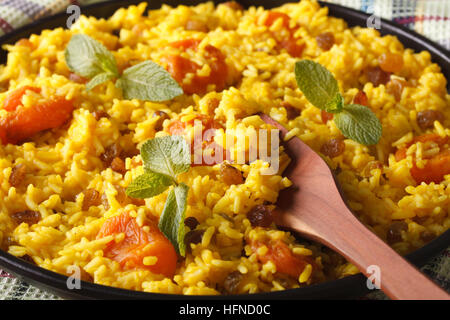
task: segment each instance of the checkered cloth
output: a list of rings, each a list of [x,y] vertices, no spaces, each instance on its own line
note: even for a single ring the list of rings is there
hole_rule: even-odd
[[[442,45],[450,50],[450,0],[323,0],[327,2],[334,3],[353,8],[391,20],[408,27]],[[82,5],[90,3],[105,1],[106,0],[0,0],[0,36],[35,20],[65,10],[70,4]],[[59,297],[39,289],[15,278],[0,269],[0,300],[9,299],[19,300],[30,299],[59,299]],[[450,292],[450,247],[440,255],[432,260],[421,270]],[[373,299],[387,299],[381,292],[367,296]]]
[[[450,50],[450,0],[321,0],[323,1],[338,4],[379,16],[405,26],[415,31],[440,44]]]

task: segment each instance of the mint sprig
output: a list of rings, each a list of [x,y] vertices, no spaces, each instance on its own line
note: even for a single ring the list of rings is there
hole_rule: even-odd
[[[117,79],[116,86],[121,89],[125,99],[135,99],[146,100],[156,102],[166,101],[183,94],[183,90],[179,85],[164,68],[151,61],[146,61],[125,69],[121,76],[118,70],[117,63],[113,54],[102,44],[96,40],[84,34],[75,34],[71,39],[66,47],[65,54],[66,63],[70,71],[90,80],[86,85],[86,89],[90,90],[97,86],[110,80]]]
[[[344,136],[364,145],[372,145],[377,143],[381,137],[382,133],[382,127],[380,121],[372,111],[367,107],[356,104],[345,105],[344,100],[339,90],[338,84],[332,73],[320,64],[310,60],[302,60],[295,63],[295,77],[299,88],[311,104],[320,109],[335,114],[334,120],[336,125]]]
[[[186,141],[181,136],[166,136],[164,137],[159,137],[146,141],[142,146],[140,151],[144,166],[144,173],[133,180],[126,190],[126,194],[131,197],[143,199],[153,197],[165,191],[170,187],[173,186],[169,193],[162,213],[159,222],[159,228],[172,243],[177,251],[181,256],[185,256],[185,245],[184,241],[185,231],[184,221],[187,204],[187,198],[189,187],[183,183],[177,184],[177,176],[189,170],[191,161],[190,148]]]

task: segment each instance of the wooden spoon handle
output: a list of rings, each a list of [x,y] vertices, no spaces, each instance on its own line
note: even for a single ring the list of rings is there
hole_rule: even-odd
[[[340,221],[333,221],[333,225],[332,232],[328,232],[328,235],[326,239],[315,230],[310,230],[309,237],[323,243],[341,254],[354,264],[365,275],[371,280],[376,282],[377,276],[382,291],[392,299],[413,300],[449,300],[450,296],[422,273],[398,254],[384,242],[362,224],[353,215],[348,208],[344,205],[339,210]],[[290,223],[296,225],[295,229],[304,231],[308,231],[308,226],[298,220],[298,216],[290,215],[285,215],[285,219],[291,219]],[[347,214],[344,210],[350,211]],[[333,219],[337,216],[333,214]]]
[[[352,228],[352,232],[357,239],[361,239],[358,246],[359,247],[351,246],[347,243],[340,248],[336,248],[348,257],[369,279],[374,280],[378,276],[380,276],[381,289],[390,297],[394,299],[413,299],[448,300],[450,296],[403,258],[385,243],[366,228],[360,223],[355,223]]]
[[[356,239],[360,239],[358,246],[351,245],[345,242],[345,239],[341,242],[336,243],[336,250],[340,251],[370,279],[374,281],[378,275],[380,278],[381,289],[390,297],[394,299],[440,299],[448,300],[450,296],[403,258],[379,238],[356,220],[351,231]]]

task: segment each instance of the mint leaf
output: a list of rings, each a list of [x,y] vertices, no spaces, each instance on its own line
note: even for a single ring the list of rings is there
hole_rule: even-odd
[[[187,199],[189,187],[182,183],[170,190],[162,214],[161,214],[158,226],[161,231],[172,243],[177,251],[181,256],[185,256],[186,249],[184,240],[185,234],[185,225],[184,227],[185,214],[187,206]]]
[[[344,100],[339,91],[338,83],[331,73],[323,66],[311,60],[303,60],[297,62],[295,66],[295,75],[298,86],[310,103],[318,108],[335,114],[334,119],[335,124],[345,136],[365,145],[372,145],[378,143],[382,133],[382,127],[380,122],[372,111],[368,108],[364,106],[355,104],[345,105]]]
[[[127,195],[134,198],[147,198],[155,196],[166,190],[170,185],[176,185],[169,191],[163,211],[161,215],[158,227],[171,242],[178,253],[183,257],[186,251],[184,239],[185,235],[185,228],[184,223],[187,204],[187,199],[189,187],[182,183],[177,185],[176,180],[177,175],[189,170],[191,162],[190,148],[187,142],[180,136],[166,136],[152,139],[145,142],[141,148],[141,156],[144,163],[144,167],[145,173],[132,181],[126,191]]]
[[[163,137],[159,137],[146,141],[141,148],[141,156],[144,163],[144,167],[145,169],[171,177],[175,180],[178,175],[189,170],[191,162],[191,155],[189,146],[182,136],[165,136]]]
[[[141,199],[150,198],[159,194],[163,192],[170,186],[175,183],[174,180],[167,176],[153,172],[148,171],[134,179],[126,189],[126,194],[131,197]]]
[[[320,64],[310,60],[300,60],[295,65],[295,75],[298,86],[309,102],[319,109],[326,110],[334,110],[333,104],[338,102],[339,89],[338,84],[331,72],[321,65]]]
[[[116,86],[122,89],[124,98],[127,99],[138,99],[158,102],[159,101],[166,101],[183,94],[183,90],[179,85],[163,67],[151,61],[145,61],[143,62],[128,68],[124,71],[122,77],[116,82]]]
[[[115,75],[111,73],[100,73],[92,78],[86,85],[86,90],[90,90],[97,86],[98,85],[103,83],[116,77],[115,76]]]
[[[352,104],[350,105],[346,105],[340,113],[335,114],[334,119],[335,124],[340,130],[344,136],[365,145],[373,145],[379,142],[382,132],[382,127],[380,122],[374,113],[367,107],[356,104]]]
[[[85,78],[91,79],[86,86],[88,91],[98,85],[114,78],[119,78],[116,82],[116,86],[122,89],[123,95],[125,99],[138,99],[158,102],[161,101],[166,101],[183,94],[183,90],[179,85],[164,68],[151,61],[145,61],[136,65],[126,69],[120,78],[116,61],[113,54],[108,49],[95,39],[83,34],[75,34],[66,46],[65,55],[66,64],[71,71]]]
[[[326,105],[325,110],[328,112],[333,113],[337,113],[341,112],[344,106],[344,100],[343,96],[339,93]]]
[[[108,49],[99,42],[88,36],[83,34],[74,35],[66,46],[65,55],[66,64],[71,71],[83,77],[90,79],[101,73],[110,73],[117,77],[119,76],[115,59],[112,53],[108,51]]]

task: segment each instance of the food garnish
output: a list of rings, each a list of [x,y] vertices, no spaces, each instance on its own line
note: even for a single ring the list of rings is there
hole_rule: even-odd
[[[179,85],[164,68],[152,61],[145,61],[125,69],[121,76],[118,70],[115,58],[111,52],[102,44],[96,40],[84,34],[77,34],[72,37],[67,46],[65,52],[65,59],[69,70],[82,77],[91,79],[86,85],[86,89],[90,90],[99,85],[110,80],[117,79],[115,86],[121,88],[125,99],[136,99],[152,101],[156,102],[169,100],[183,94],[183,90]]]
[[[41,102],[31,108],[23,107],[22,102],[22,98],[28,90],[39,94],[40,88],[26,86],[17,89],[9,93],[4,101],[3,108],[8,111],[5,116],[0,118],[0,143],[7,144],[18,144],[33,136],[35,134],[44,130],[58,128],[71,118],[74,107],[74,100],[66,100],[65,97],[57,96],[52,99]]]
[[[143,199],[155,196],[165,191],[171,186],[173,186],[167,197],[164,208],[159,221],[158,227],[173,244],[178,254],[185,256],[186,248],[184,240],[185,234],[185,227],[184,223],[187,204],[187,198],[189,187],[183,183],[177,183],[177,176],[189,170],[191,161],[191,155],[189,146],[185,140],[180,136],[166,136],[164,137],[157,137],[147,141],[142,145],[141,154],[144,166],[144,173],[133,180],[126,190],[126,194],[131,197]]]
[[[382,127],[380,122],[373,112],[367,107],[359,104],[345,104],[343,97],[339,91],[338,83],[330,71],[318,63],[310,60],[301,60],[296,63],[295,68],[295,75],[298,86],[310,103],[322,110],[334,114],[334,120],[336,125],[340,130],[344,136],[364,145],[373,145],[379,142],[382,132]]]
[[[407,154],[407,150],[413,143],[433,143],[440,148],[440,152],[427,159],[426,164],[422,167],[418,167],[415,155],[412,155],[413,162],[410,171],[412,177],[418,185],[423,182],[428,184],[432,182],[437,184],[444,180],[444,176],[450,173],[450,150],[443,148],[448,143],[449,139],[448,137],[442,137],[435,133],[431,133],[415,137],[413,140],[404,147],[396,151],[395,156],[396,161],[400,161],[406,158]]]
[[[144,226],[140,226],[136,220],[126,211],[121,214],[108,218],[102,226],[97,236],[97,240],[110,235],[124,234],[124,240],[117,242],[113,240],[109,242],[104,250],[105,256],[118,262],[122,268],[127,269],[141,268],[147,269],[156,274],[161,274],[167,277],[172,277],[175,273],[177,262],[177,255],[173,246],[170,241],[166,238],[156,225],[150,221]]]

